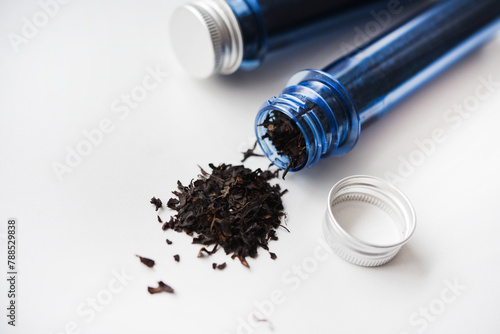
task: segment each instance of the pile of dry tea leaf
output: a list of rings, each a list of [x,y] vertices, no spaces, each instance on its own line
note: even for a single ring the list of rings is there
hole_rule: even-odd
[[[301,131],[293,121],[286,115],[280,112],[271,112],[266,118],[264,122],[258,126],[264,126],[267,130],[266,134],[261,138],[263,139],[268,138],[277,150],[278,154],[286,156],[289,158],[289,163],[283,174],[284,179],[289,170],[300,166],[306,162],[307,156],[305,139]]]
[[[245,257],[256,257],[260,246],[269,251],[268,244],[269,240],[277,240],[276,229],[281,226],[281,220],[284,215],[281,197],[287,191],[281,191],[279,184],[271,185],[268,181],[278,176],[276,172],[257,170],[253,171],[243,166],[235,166],[223,164],[217,167],[210,163],[212,173],[208,173],[202,169],[198,179],[185,186],[178,180],[178,190],[172,192],[176,197],[169,200],[166,206],[178,212],[171,219],[163,224],[163,230],[172,229],[178,232],[184,232],[193,237],[193,243],[208,246],[213,245],[212,249],[201,248],[198,256],[209,255],[217,251],[218,246],[222,247],[227,254],[231,254],[232,258],[238,258],[244,266],[249,267]],[[272,259],[276,258],[275,253],[270,253]]]

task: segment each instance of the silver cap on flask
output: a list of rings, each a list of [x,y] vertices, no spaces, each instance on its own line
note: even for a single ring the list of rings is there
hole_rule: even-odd
[[[385,264],[394,258],[404,244],[408,241],[415,231],[416,223],[416,217],[415,212],[408,198],[398,189],[384,180],[369,176],[351,176],[340,181],[331,189],[328,199],[328,204],[323,225],[323,231],[325,239],[334,252],[343,259],[354,264],[362,266],[377,266]]]
[[[214,74],[230,74],[234,72],[240,67],[243,57],[243,44],[241,31],[236,16],[228,4],[222,0],[203,0],[179,7],[174,12],[170,21],[170,33],[173,50],[180,64],[192,76],[198,78],[206,78]]]

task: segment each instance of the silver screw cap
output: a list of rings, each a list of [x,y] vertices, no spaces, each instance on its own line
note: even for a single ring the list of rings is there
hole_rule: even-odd
[[[379,178],[368,176],[351,176],[340,181],[331,189],[328,199],[328,204],[323,225],[323,231],[325,239],[334,252],[343,259],[354,264],[362,266],[377,266],[385,264],[395,257],[403,245],[407,243],[415,231],[416,223],[416,217],[415,212],[409,200],[401,191],[391,184]]]
[[[170,21],[170,37],[173,50],[181,66],[192,76],[200,79],[207,78],[215,74],[232,74],[240,67],[243,57],[243,44],[241,32],[236,16],[228,4],[222,0],[203,0],[179,7],[174,12]]]

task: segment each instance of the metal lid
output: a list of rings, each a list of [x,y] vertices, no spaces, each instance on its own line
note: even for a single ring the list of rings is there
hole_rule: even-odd
[[[410,238],[413,234],[416,226],[416,217],[415,212],[408,198],[396,187],[379,178],[368,176],[351,176],[340,181],[331,189],[328,199],[328,203],[323,226],[324,237],[329,245],[336,254],[347,261],[360,266],[378,266],[386,263],[393,259],[402,247]]]
[[[230,74],[236,71],[241,64],[243,57],[243,43],[240,28],[235,15],[228,4],[222,0],[204,0],[182,6],[176,9],[173,14],[170,23],[171,44],[178,60],[184,69],[192,76],[198,78],[206,78],[214,74]]]

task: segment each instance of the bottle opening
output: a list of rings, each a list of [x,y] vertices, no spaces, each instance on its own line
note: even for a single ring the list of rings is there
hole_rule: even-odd
[[[302,169],[306,164],[308,160],[308,148],[309,144],[298,124],[293,118],[281,111],[272,109],[262,111],[257,118],[256,130],[258,142],[266,155],[276,166],[285,171],[283,176],[284,178],[288,171],[296,171]]]

